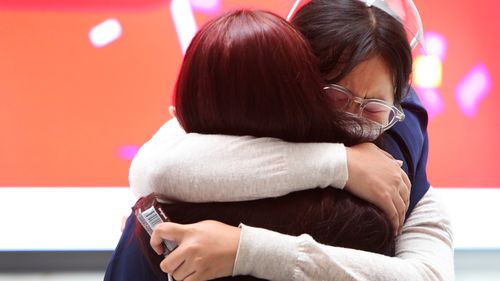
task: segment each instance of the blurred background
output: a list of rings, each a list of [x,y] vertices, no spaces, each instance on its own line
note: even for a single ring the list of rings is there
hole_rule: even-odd
[[[119,237],[122,217],[127,216],[134,201],[128,189],[128,167],[137,150],[169,117],[168,108],[183,53],[197,29],[208,20],[225,11],[242,7],[267,9],[285,17],[293,4],[292,0],[72,0],[0,0],[0,280],[101,280],[107,261]],[[427,48],[415,50],[415,67],[412,82],[429,113],[430,152],[428,170],[430,182],[444,198],[453,218],[455,234],[457,280],[500,280],[500,225],[498,221],[500,194],[500,112],[497,108],[500,73],[500,2],[493,0],[472,1],[432,0],[414,0],[423,20]]]

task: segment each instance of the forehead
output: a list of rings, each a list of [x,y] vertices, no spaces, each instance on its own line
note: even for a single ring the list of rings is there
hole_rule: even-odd
[[[394,98],[393,76],[388,66],[380,56],[375,56],[364,61],[359,64],[347,75],[337,84],[339,84],[347,88],[356,96],[363,98],[374,98],[381,99],[392,102]]]

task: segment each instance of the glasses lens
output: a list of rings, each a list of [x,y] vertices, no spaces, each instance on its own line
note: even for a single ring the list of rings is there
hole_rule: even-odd
[[[326,88],[325,90],[327,95],[328,95],[333,104],[335,108],[341,110],[345,109],[348,105],[350,101],[351,98],[349,94],[339,89],[333,88]]]
[[[362,116],[368,119],[384,126],[388,125],[395,117],[394,113],[390,107],[381,103],[375,102],[369,102],[365,104],[365,105],[362,112]]]

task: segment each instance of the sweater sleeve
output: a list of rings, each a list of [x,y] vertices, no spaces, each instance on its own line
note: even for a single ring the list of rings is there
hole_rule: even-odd
[[[141,147],[131,163],[129,174],[129,180],[132,191],[138,198],[153,192],[161,193],[173,199],[190,202],[227,201],[240,201],[280,196],[296,191],[320,187],[334,186],[342,189],[347,181],[347,158],[344,144],[318,143],[291,143],[272,138],[256,138],[248,136],[206,135],[192,133],[186,134],[174,118],[160,128],[158,132],[146,143]]]
[[[296,237],[285,235],[267,230],[242,225],[240,243],[234,268],[233,275],[252,275],[259,278],[274,280],[410,280],[454,280],[453,251],[451,224],[447,213],[431,188],[417,205],[403,227],[403,232],[396,240],[396,257],[390,257],[368,252],[319,244],[306,234]]]

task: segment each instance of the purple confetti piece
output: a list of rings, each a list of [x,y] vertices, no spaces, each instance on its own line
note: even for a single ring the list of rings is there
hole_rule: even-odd
[[[221,6],[221,1],[219,0],[190,0],[192,6],[194,10],[206,13],[215,13],[219,11]]]
[[[126,160],[132,160],[137,153],[139,149],[139,146],[131,145],[125,145],[119,147],[118,152],[119,157]]]
[[[476,115],[479,105],[481,102],[487,95],[491,88],[491,78],[487,69],[485,65],[480,64],[473,67],[465,76],[458,85],[456,89],[456,98],[459,106],[463,113],[467,116],[472,117]]]
[[[428,113],[429,119],[431,119],[442,112],[443,112],[444,108],[444,102],[442,97],[438,89],[424,89],[420,88],[422,89],[417,89],[417,92],[422,102]]]

